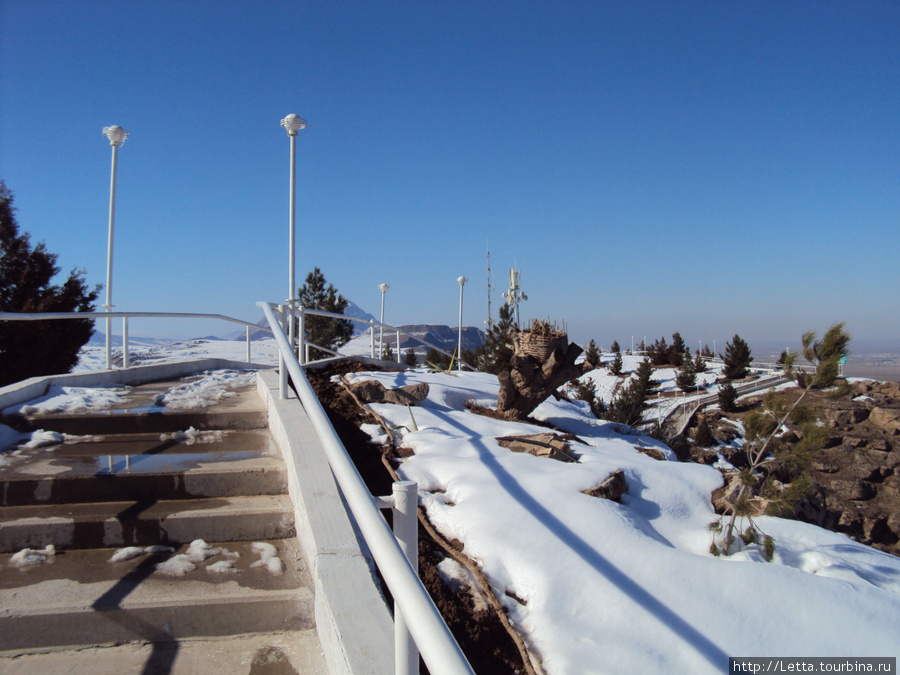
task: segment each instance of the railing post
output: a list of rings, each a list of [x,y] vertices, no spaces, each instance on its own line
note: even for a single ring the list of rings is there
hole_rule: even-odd
[[[417,484],[413,481],[399,481],[394,483],[392,488],[393,502],[393,531],[404,554],[409,561],[414,570],[418,575],[418,530],[417,507]],[[409,632],[405,618],[395,601],[394,613],[395,627],[395,671],[397,675],[419,675],[419,655],[418,650]]]
[[[246,359],[247,363],[251,363],[251,339],[250,326],[246,326]]]
[[[287,369],[283,351],[279,349],[279,399],[283,400],[287,398]],[[282,304],[277,307],[278,315],[278,319],[282,327],[284,327],[284,308]],[[293,345],[291,345],[291,349],[293,350]]]
[[[374,319],[369,321],[370,325],[370,358],[375,358],[375,342],[374,323]]]
[[[128,333],[128,317],[123,317],[123,368],[127,369],[129,366]]]
[[[308,358],[305,335],[305,308],[300,306],[299,310],[298,327],[299,325],[298,336],[299,343],[298,346],[298,359],[301,365],[308,363]]]
[[[400,334],[399,329],[396,333],[397,355],[397,363],[399,364],[401,363],[400,346]]]

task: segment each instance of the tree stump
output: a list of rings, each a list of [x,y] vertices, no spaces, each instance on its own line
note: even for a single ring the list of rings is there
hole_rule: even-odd
[[[543,349],[535,349],[535,340],[528,337],[528,333],[517,333],[513,334],[514,353],[510,361],[510,368],[498,374],[500,389],[498,397],[498,411],[508,419],[517,420],[525,420],[538,405],[556,392],[559,387],[570,380],[583,374],[583,367],[574,363],[583,350],[577,345],[568,343],[567,336],[563,333],[558,334],[551,344],[545,344]]]

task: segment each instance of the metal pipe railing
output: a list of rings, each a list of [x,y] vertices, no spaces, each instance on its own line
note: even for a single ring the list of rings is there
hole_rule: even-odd
[[[271,332],[270,328],[220,314],[199,313],[141,312],[68,312],[46,313],[20,313],[0,312],[0,321],[23,321],[104,319],[123,318],[123,367],[128,368],[129,357],[128,318],[195,318],[221,320],[246,326],[246,361],[251,363],[250,329],[255,328],[266,331]],[[107,369],[112,367],[110,355],[107,354]]]
[[[378,327],[396,331],[397,337],[398,364],[399,360],[400,344],[399,335],[402,334],[418,342],[424,346],[437,351],[453,358],[462,366],[475,370],[473,366],[462,361],[457,354],[449,352],[397,327],[371,319],[367,320],[336,313],[302,307],[294,309],[301,318],[306,314],[310,314],[342,320],[348,320],[367,325],[372,330],[370,354],[372,358],[376,358],[374,329]],[[303,345],[305,341],[304,331],[300,329],[298,338],[300,345],[300,353],[304,353]]]
[[[272,330],[297,393],[321,442],[336,480],[385,580],[407,623],[408,628],[431,673],[473,673],[472,669],[380,512],[316,396],[270,304],[261,302],[257,305],[262,308]]]

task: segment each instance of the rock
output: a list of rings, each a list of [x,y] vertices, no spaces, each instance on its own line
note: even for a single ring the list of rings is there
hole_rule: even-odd
[[[869,417],[869,421],[873,424],[889,434],[896,435],[900,434],[900,409],[891,409],[880,407],[874,407]]]
[[[846,500],[855,501],[865,501],[873,498],[877,492],[871,483],[864,481],[842,480],[832,480],[830,484],[831,490],[839,497]]]
[[[869,447],[874,450],[882,452],[890,452],[891,448],[891,444],[883,439],[870,439],[868,442]]]
[[[415,405],[426,398],[429,390],[428,383],[421,383],[409,385],[393,390],[388,390],[379,382],[375,380],[367,380],[350,385],[351,391],[365,403],[379,403],[383,402],[404,405]]]
[[[863,519],[863,538],[865,543],[870,543],[891,544],[896,542],[897,538],[887,524],[887,516],[883,515],[879,515],[874,517],[867,517]]]
[[[690,461],[701,464],[707,465],[711,465],[718,461],[718,454],[715,452],[707,449],[694,446],[691,446],[690,451]]]
[[[429,385],[426,383],[417,383],[404,386],[398,389],[390,390],[386,391],[384,398],[385,402],[403,405],[415,405],[421,402],[427,398],[429,391]]]
[[[565,462],[572,462],[576,461],[567,442],[556,434],[548,432],[534,435],[501,437],[497,439],[500,445],[515,452],[522,452],[540,457],[545,457]]]
[[[861,447],[867,445],[867,439],[863,438],[848,436],[843,439],[843,444],[850,447],[855,448]]]
[[[583,491],[583,494],[595,497],[609,499],[616,502],[620,502],[622,496],[628,490],[623,471],[617,471],[597,486],[591,489]]]
[[[863,518],[859,513],[851,510],[845,510],[842,513],[838,521],[837,526],[838,531],[852,534],[856,534],[860,532],[862,528]]]
[[[660,450],[653,448],[649,448],[637,446],[634,446],[637,451],[654,459],[660,461],[664,461],[666,458],[665,454]]]
[[[816,471],[829,474],[837,473],[841,469],[840,465],[834,462],[819,460],[815,460],[811,463],[811,467]]]
[[[874,452],[864,449],[853,452],[852,461],[849,467],[850,473],[855,477],[861,480],[868,481],[880,481],[882,477],[882,471],[881,471],[883,456],[881,453]]]

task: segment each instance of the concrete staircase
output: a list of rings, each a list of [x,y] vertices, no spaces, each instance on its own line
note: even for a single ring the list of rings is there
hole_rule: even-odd
[[[23,415],[6,411],[3,422],[20,431],[44,430],[66,435],[64,443],[4,454],[0,474],[0,668],[5,672],[17,665],[49,672],[54,652],[130,643],[126,651],[143,672],[190,672],[189,662],[220,666],[227,672],[249,672],[244,668],[263,653],[269,664],[287,649],[283,642],[307,644],[316,653],[313,593],[309,573],[297,542],[284,462],[269,434],[267,412],[254,384],[246,384],[219,402],[200,410],[169,410],[154,403],[160,395],[183,381],[145,384],[130,388],[124,403],[99,413]],[[326,672],[321,654],[304,654],[301,672]],[[111,563],[110,558],[125,546],[146,549],[131,559]],[[30,557],[42,561],[20,567],[14,554],[27,548],[37,551]],[[111,662],[124,663],[122,647],[109,650]],[[274,545],[280,563],[270,561],[271,548],[259,544]],[[236,654],[244,643],[251,653]],[[209,546],[190,545],[200,538]],[[289,660],[297,671],[296,656]]]

